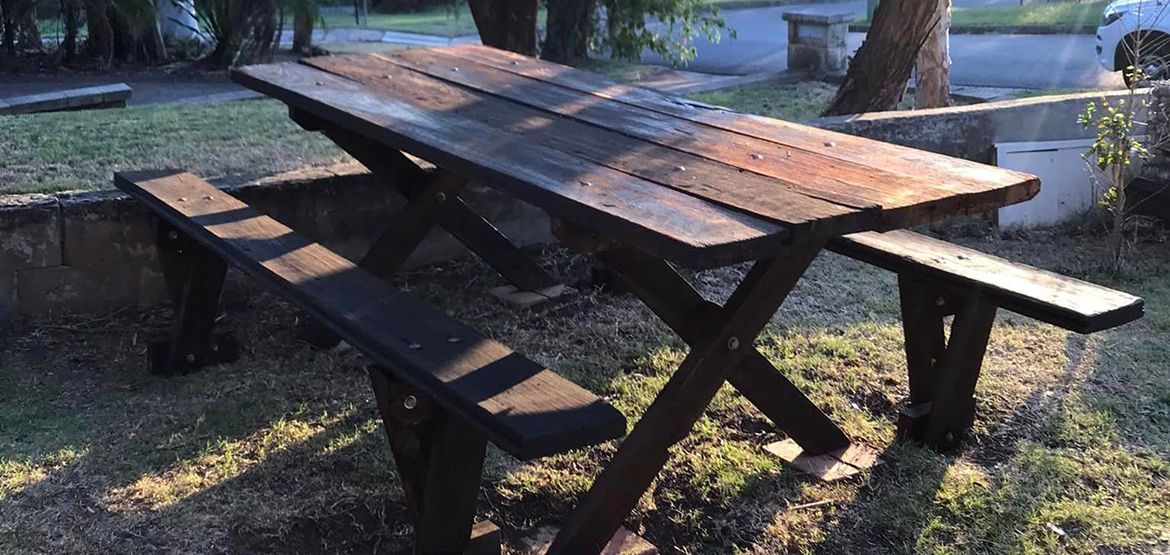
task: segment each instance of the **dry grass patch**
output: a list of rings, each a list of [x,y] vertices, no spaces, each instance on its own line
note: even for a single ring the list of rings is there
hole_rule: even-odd
[[[864,552],[1139,553],[1170,549],[1170,313],[1169,255],[1162,245],[1145,245],[1132,273],[1116,281],[1095,272],[1103,246],[1090,236],[1034,233],[963,241],[974,247],[1115,285],[1146,297],[1151,316],[1114,332],[1084,337],[1006,313],[997,322],[979,392],[979,422],[965,451],[950,456],[892,442],[894,417],[906,387],[893,276],[831,254],[820,257],[756,346],[853,436],[884,450],[885,463],[860,479],[828,485],[813,482],[768,457],[761,446],[783,436],[742,397],[725,387],[626,523],[672,553]],[[141,363],[142,338],[161,323],[161,313],[115,315],[103,320],[49,322],[8,339],[0,357],[0,551],[94,553],[115,551],[366,552],[404,547],[410,535],[401,498],[359,355],[315,352],[293,340],[294,310],[265,294],[227,304],[246,350],[242,360],[178,379],[146,376]],[[578,290],[556,302],[520,312],[501,306],[482,292],[501,280],[475,261],[454,262],[405,275],[399,284],[610,400],[635,421],[685,354],[684,346],[631,297],[593,291],[584,282],[588,261],[552,250],[541,261]],[[502,525],[508,542],[541,525],[560,523],[616,447],[612,443],[524,465],[492,450],[479,514]],[[721,300],[745,270],[735,267],[690,276],[706,296]]]

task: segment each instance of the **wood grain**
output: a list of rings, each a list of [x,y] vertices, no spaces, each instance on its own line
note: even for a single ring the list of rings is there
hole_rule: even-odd
[[[966,296],[979,293],[985,301],[1015,312],[1080,333],[1089,333],[1115,327],[1140,318],[1144,312],[1144,301],[1136,296],[998,257],[905,230],[882,233],[868,232],[849,235],[832,241],[828,248],[842,254],[897,272],[928,280],[930,284]]]
[[[308,240],[189,173],[166,172],[116,173],[115,185],[146,204],[182,232],[289,299],[375,361],[395,372],[397,377],[480,429],[492,442],[521,459],[535,458],[619,437],[626,431],[623,415],[592,394],[405,293],[398,290],[327,249]]]
[[[738,212],[662,186],[527,140],[525,136],[462,117],[457,111],[435,112],[406,101],[373,92],[359,83],[300,64],[277,64],[236,69],[232,74],[233,80],[390,148],[403,150],[473,179],[492,185],[561,217],[621,236],[631,244],[688,265],[716,265],[758,258],[782,248],[789,240],[789,229],[783,225]]]

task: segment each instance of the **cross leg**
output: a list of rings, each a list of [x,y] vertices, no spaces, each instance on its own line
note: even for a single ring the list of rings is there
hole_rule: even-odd
[[[818,455],[849,447],[850,439],[794,385],[754,348],[747,345],[748,352],[730,376],[729,382],[778,427],[791,437],[810,455]],[[722,308],[704,298],[666,262],[646,255],[633,249],[617,249],[596,253],[603,263],[622,277],[626,286],[634,292],[676,333],[692,347],[702,339],[697,324],[718,319]]]
[[[415,539],[414,554],[466,554],[483,555],[500,553],[500,537],[498,529],[489,522],[473,525],[486,447],[486,438],[469,424],[434,405],[431,401],[402,383],[394,380],[381,367],[373,366],[369,369],[370,380],[400,477],[407,504],[414,523]]]
[[[757,262],[717,316],[696,332],[697,340],[690,352],[624,441],[558,535],[549,550],[550,554],[594,555],[603,549],[668,459],[670,447],[684,439],[733,370],[749,351],[752,343],[794,286],[820,248],[819,244],[790,252],[785,256]]]
[[[976,295],[953,295],[925,282],[901,275],[899,281],[911,402],[899,419],[899,438],[916,440],[941,450],[952,448],[964,437],[974,421],[975,405],[974,393],[997,308],[983,301]],[[943,318],[954,313],[949,338],[945,336]]]
[[[457,195],[447,194],[442,202],[442,209],[437,211],[437,223],[520,290],[529,291],[545,291],[559,286],[559,282],[526,256],[493,224],[478,214]],[[395,186],[408,200],[413,201],[433,192],[426,190],[431,183],[427,172],[398,151],[385,147],[349,131],[303,112],[291,111],[292,119],[308,130],[320,131],[378,176]],[[396,240],[393,224],[375,243],[375,249],[384,244],[393,244]],[[379,273],[384,278],[389,276]]]
[[[163,220],[155,218],[156,242],[167,288],[175,311],[171,334],[167,339],[150,342],[148,346],[149,371],[156,374],[186,374],[205,366],[235,360],[238,350],[235,341],[227,334],[215,335],[213,331],[228,264],[202,246],[193,241]]]

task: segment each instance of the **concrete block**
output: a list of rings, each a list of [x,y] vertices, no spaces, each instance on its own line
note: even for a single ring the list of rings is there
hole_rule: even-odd
[[[812,7],[790,10],[783,14],[783,19],[788,22],[788,69],[793,70],[809,70],[835,74],[843,72],[847,67],[848,48],[846,40],[849,22],[856,18],[856,14],[849,10],[843,10],[829,6],[812,6]]]
[[[41,194],[0,195],[0,273],[18,269],[59,265],[61,261],[61,243],[58,201],[55,197]]]

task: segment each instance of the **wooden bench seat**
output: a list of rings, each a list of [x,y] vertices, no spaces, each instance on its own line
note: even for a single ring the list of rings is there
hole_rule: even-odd
[[[899,422],[900,434],[942,448],[954,447],[973,423],[975,406],[974,391],[997,308],[1002,308],[1082,334],[1110,329],[1142,317],[1145,303],[1139,297],[1001,258],[905,230],[857,233],[832,240],[827,247],[836,252],[898,273],[911,399]],[[949,335],[944,332],[943,318],[954,315]]]
[[[491,441],[518,458],[529,459],[609,440],[625,433],[625,420],[616,410],[587,391],[404,292],[398,290],[322,246],[308,240],[190,173],[164,172],[117,173],[116,185],[142,202],[181,233],[292,301],[397,377],[480,428]]]
[[[414,525],[416,554],[500,554],[500,531],[491,521],[474,522],[487,441],[523,460],[567,451],[623,436],[627,422],[618,411],[593,394],[413,297],[187,172],[167,171],[116,173],[115,185],[147,205],[157,217],[159,254],[176,309],[174,332],[156,360],[163,370],[186,371],[224,359],[223,342],[211,333],[228,263],[282,295],[371,359],[370,379]]]

